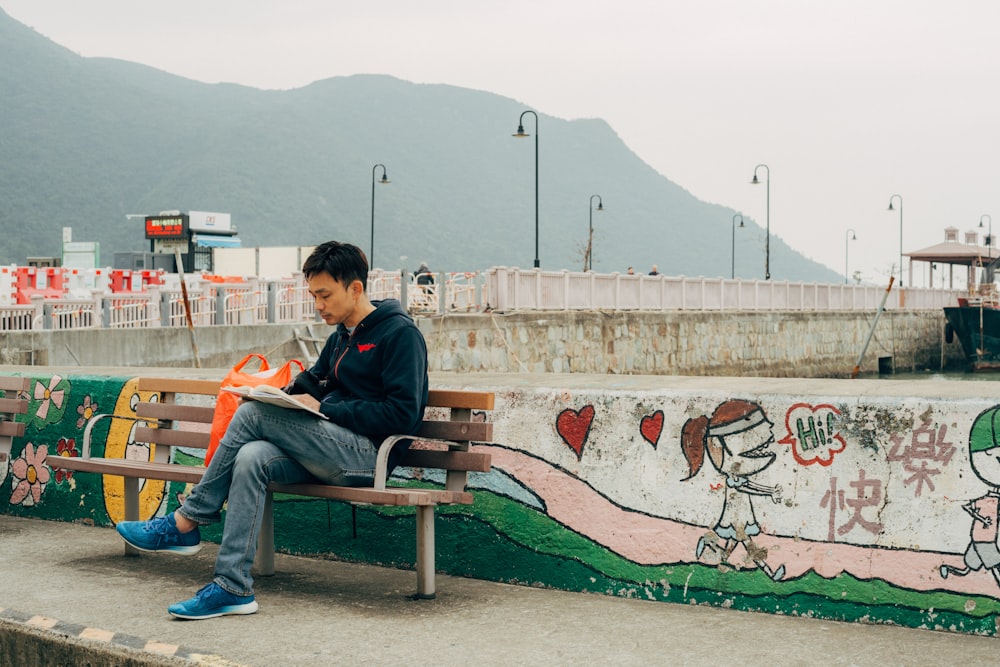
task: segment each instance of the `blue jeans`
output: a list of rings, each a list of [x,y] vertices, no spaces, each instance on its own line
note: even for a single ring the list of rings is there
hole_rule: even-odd
[[[371,485],[378,447],[370,439],[303,411],[283,408],[253,401],[245,401],[237,409],[202,479],[192,490],[178,511],[183,516],[201,525],[219,522],[224,501],[228,501],[222,538],[215,566],[214,582],[229,592],[239,596],[253,595],[251,571],[262,521],[268,482],[284,483],[320,482],[335,485]]]

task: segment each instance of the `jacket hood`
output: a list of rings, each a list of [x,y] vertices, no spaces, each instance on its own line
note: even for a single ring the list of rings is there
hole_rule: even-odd
[[[379,301],[372,302],[376,309],[366,317],[358,325],[357,334],[372,328],[386,320],[399,317],[403,318],[408,322],[414,322],[409,315],[402,307],[398,299],[387,299]],[[347,334],[347,327],[341,323],[338,327],[338,331],[343,334]]]

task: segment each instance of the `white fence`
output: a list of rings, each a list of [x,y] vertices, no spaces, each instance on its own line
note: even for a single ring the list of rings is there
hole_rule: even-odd
[[[722,311],[792,310],[797,311],[876,311],[885,294],[885,287],[710,278],[540,271],[495,267],[482,274],[475,272],[435,274],[435,284],[418,285],[412,275],[376,270],[369,275],[368,294],[374,300],[399,298],[415,316],[452,312],[559,310]],[[28,306],[0,302],[0,330],[184,327],[187,322],[182,290],[169,280],[165,284],[134,293],[110,293],[94,290],[92,299],[69,298],[51,299],[36,296]],[[186,293],[193,326],[307,322],[316,321],[314,302],[302,277],[269,281],[251,278],[243,282],[200,280],[193,275]],[[886,309],[935,310],[957,303],[957,298],[968,296],[964,291],[923,288],[893,289],[886,302]]]
[[[482,300],[494,311],[550,310],[691,310],[704,311],[823,310],[877,310],[887,287],[870,286],[690,277],[562,272],[497,268],[486,271]],[[965,296],[965,291],[924,288],[894,289],[884,305],[888,309],[933,310],[956,304],[958,297]]]

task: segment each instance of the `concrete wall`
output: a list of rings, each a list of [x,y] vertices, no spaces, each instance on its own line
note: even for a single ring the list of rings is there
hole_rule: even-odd
[[[708,375],[745,375],[783,377],[849,377],[872,329],[873,314],[825,312],[613,312],[572,312],[456,315],[421,319],[419,324],[428,342],[431,368],[444,371],[470,371]],[[878,373],[878,357],[892,357],[897,371],[924,369],[940,370],[944,366],[961,365],[964,361],[958,340],[948,345],[944,340],[944,316],[938,311],[885,312],[877,324],[860,371]]]
[[[1000,382],[925,382],[546,373],[434,373],[433,387],[490,389],[497,393],[494,441],[476,447],[493,455],[494,471],[473,478],[476,501],[472,507],[440,508],[437,531],[439,570],[486,579],[671,602],[996,635],[1000,616],[1000,558],[996,558],[998,537]],[[0,512],[21,516],[109,525],[121,511],[120,487],[95,475],[55,473],[47,463],[49,456],[79,456],[85,418],[100,411],[129,415],[135,386],[126,369],[74,374],[51,368],[3,369],[34,376],[25,438],[16,441],[10,459],[0,461]],[[411,510],[348,506],[315,499],[279,498],[275,505],[279,549],[391,565],[412,566],[414,524]],[[147,516],[173,510],[186,485],[146,482],[141,495]],[[124,427],[96,431],[94,450],[149,456]],[[404,469],[395,483],[436,481]],[[202,532],[218,540],[218,528]]]
[[[445,371],[707,375],[743,375],[785,377],[849,377],[871,331],[874,314],[817,312],[618,312],[555,312],[500,314],[454,314],[417,319],[428,342],[430,369]],[[191,335],[186,328],[167,329],[0,332],[0,363],[63,366],[142,366],[193,367]],[[964,362],[958,342],[944,343],[944,315],[939,311],[891,312],[880,317],[860,369],[863,374],[877,374],[879,357],[891,358],[897,371],[958,367]],[[270,358],[304,358],[302,347],[295,341],[296,335],[307,336],[305,324],[201,327],[194,331],[202,367],[229,368],[249,352],[263,352]],[[320,322],[308,325],[317,337],[325,338],[331,329]]]
[[[195,330],[193,343],[190,331],[185,328],[115,329],[85,329],[57,331],[0,332],[0,363],[14,365],[46,365],[67,368],[94,367],[194,367],[195,350],[203,368],[229,368],[251,352],[263,353],[269,359],[304,358],[302,348],[295,337],[308,337],[307,326],[318,336],[328,336],[329,328],[320,323],[305,325],[270,324],[200,327]]]

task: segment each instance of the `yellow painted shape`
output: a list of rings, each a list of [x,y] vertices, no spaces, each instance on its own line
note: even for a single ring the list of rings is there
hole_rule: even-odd
[[[129,418],[127,419],[112,418],[105,450],[105,458],[123,458],[129,460],[152,461],[155,445],[148,443],[142,443],[134,441],[134,435],[136,424],[133,420],[136,406],[140,401],[157,401],[161,397],[156,392],[138,392],[136,377],[125,382],[117,399],[113,415]],[[139,501],[139,520],[147,520],[155,516],[165,496],[169,482],[157,480],[140,480]],[[103,485],[105,506],[109,517],[116,524],[125,519],[124,486],[124,478],[116,475],[103,475]]]

